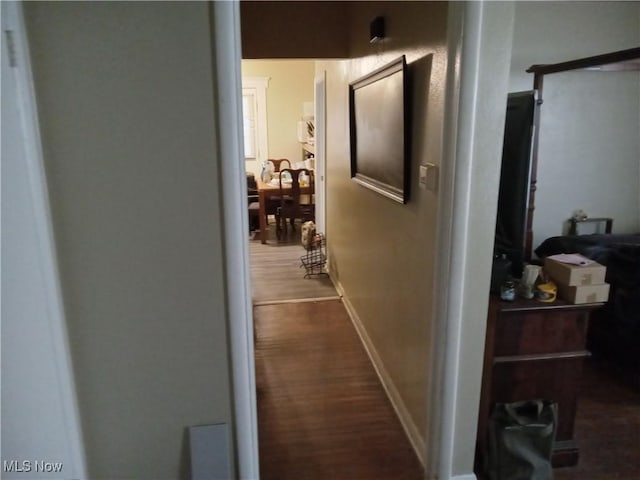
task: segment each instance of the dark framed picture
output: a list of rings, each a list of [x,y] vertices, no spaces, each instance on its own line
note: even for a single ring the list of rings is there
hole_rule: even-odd
[[[354,181],[400,203],[407,203],[409,198],[410,142],[410,114],[408,97],[408,75],[405,55],[350,83],[349,88],[350,139],[351,159],[351,176]]]

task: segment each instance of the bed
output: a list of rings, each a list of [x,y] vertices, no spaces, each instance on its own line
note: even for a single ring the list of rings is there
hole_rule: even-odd
[[[588,334],[588,346],[593,354],[609,360],[625,372],[634,385],[640,389],[640,233],[638,234],[596,234],[571,236],[559,236],[548,238],[534,250],[536,254],[540,258],[559,253],[579,253],[598,262],[607,267],[606,280],[611,286],[609,300],[604,307],[593,313]]]

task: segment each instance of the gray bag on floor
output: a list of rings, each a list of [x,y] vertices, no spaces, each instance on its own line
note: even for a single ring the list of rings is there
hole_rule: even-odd
[[[490,480],[553,480],[553,472],[551,464],[551,454],[555,437],[557,421],[557,404],[549,401],[541,400],[519,402],[502,404],[496,404],[491,416],[489,430],[489,452],[488,471]]]

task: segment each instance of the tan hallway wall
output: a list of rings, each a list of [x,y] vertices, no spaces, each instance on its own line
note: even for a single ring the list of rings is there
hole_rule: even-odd
[[[148,479],[186,478],[185,426],[231,421],[231,409],[219,195],[218,160],[215,153],[210,11],[206,3],[109,2],[25,3],[44,150],[71,347],[90,479],[125,478]]]
[[[437,164],[441,162],[446,58],[447,4],[433,2],[357,2],[352,5],[351,52],[352,60],[317,62],[317,72],[327,70],[327,233],[331,257],[331,269],[367,333],[399,397],[415,440],[423,443],[429,420],[427,416],[429,376],[433,340],[431,336],[434,280],[433,276],[438,198],[436,193],[418,188],[418,166],[427,162]],[[412,125],[411,197],[407,205],[399,204],[353,182],[350,178],[348,105],[348,83],[402,55],[406,54],[412,81]],[[380,14],[386,18],[387,38],[381,44],[369,44],[369,21]]]

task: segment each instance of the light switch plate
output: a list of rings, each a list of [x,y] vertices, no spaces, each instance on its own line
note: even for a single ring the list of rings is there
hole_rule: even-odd
[[[419,166],[419,184],[420,188],[425,189],[432,191],[436,191],[438,182],[437,166],[433,164],[427,163]]]

